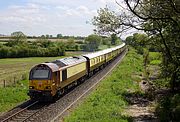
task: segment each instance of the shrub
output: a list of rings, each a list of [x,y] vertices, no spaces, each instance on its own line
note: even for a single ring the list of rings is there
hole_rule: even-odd
[[[4,46],[0,48],[0,58],[7,58],[9,56],[9,52],[10,48],[5,46]]]
[[[166,96],[160,103],[156,110],[158,115],[160,119],[160,121],[167,122],[171,121],[175,122],[179,122],[180,120],[179,116],[180,114],[180,95],[178,94],[177,94],[170,96]]]
[[[160,52],[149,52],[149,59],[150,61],[155,60],[161,60],[162,58],[162,56]]]
[[[60,56],[65,55],[65,47],[64,43],[58,43],[46,41],[43,41],[42,44],[39,45],[38,43],[33,43],[34,45],[26,43],[26,42],[24,43],[15,45],[11,47],[6,46],[2,46],[0,49],[0,58],[13,58],[30,57],[38,57],[55,56]],[[35,45],[36,44],[38,45]]]

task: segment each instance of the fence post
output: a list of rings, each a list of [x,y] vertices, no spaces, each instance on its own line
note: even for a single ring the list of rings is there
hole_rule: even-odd
[[[6,81],[5,80],[3,81],[4,89],[6,86],[6,82],[5,84]]]
[[[14,85],[16,85],[16,80],[15,82],[16,78],[15,76],[14,79]]]

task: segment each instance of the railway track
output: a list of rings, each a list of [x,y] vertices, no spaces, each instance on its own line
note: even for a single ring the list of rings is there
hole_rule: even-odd
[[[110,63],[110,64],[101,71],[95,75],[86,82],[89,82],[93,84],[89,84],[90,86],[91,87],[86,87],[85,85],[85,90],[71,102],[65,107],[64,108],[59,114],[50,121],[50,120],[48,121],[53,122],[63,122],[63,119],[65,115],[69,113],[70,109],[76,107],[73,105],[77,105],[75,104],[79,101],[93,89],[94,89],[97,84],[109,74],[110,74],[110,73],[122,60],[126,54],[127,52],[127,50],[123,52],[122,55],[121,55],[116,59]]]
[[[30,121],[32,116],[33,116],[42,109],[38,109],[44,106],[39,104],[38,103],[40,102],[36,101],[30,104],[24,108],[23,108],[20,110],[14,113],[6,118],[0,121],[3,122],[21,122]]]
[[[126,54],[127,52],[128,51],[124,51],[118,58],[113,61],[107,66],[103,69],[97,73],[80,85],[71,90],[54,103],[48,104],[47,103],[43,105],[43,103],[39,104],[39,102],[37,101],[23,108],[17,112],[14,112],[7,117],[1,121],[1,119],[0,118],[0,122],[56,122],[63,121],[63,117],[67,115],[71,109],[75,108],[82,99],[90,93],[101,80],[105,78],[113,69],[113,68],[117,66]]]

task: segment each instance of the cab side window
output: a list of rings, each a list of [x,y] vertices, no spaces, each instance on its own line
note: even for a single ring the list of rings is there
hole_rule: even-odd
[[[66,69],[62,71],[62,81],[66,80],[67,78],[67,69]]]

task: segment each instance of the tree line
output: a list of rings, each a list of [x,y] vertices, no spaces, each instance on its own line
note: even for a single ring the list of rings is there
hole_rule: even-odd
[[[61,56],[65,55],[65,48],[64,43],[58,42],[52,42],[44,38],[40,38],[35,41],[29,42],[27,40],[27,36],[21,32],[15,32],[13,33],[12,33],[10,41],[4,44],[0,44],[0,58],[13,58],[30,57],[38,57],[55,56]]]
[[[11,40],[4,44],[0,44],[0,58],[12,58],[31,57],[47,57],[64,56],[66,51],[84,51],[89,52],[94,51],[98,51],[100,45],[108,45],[108,47],[112,45],[116,45],[120,43],[120,39],[115,35],[113,35],[110,37],[104,37],[94,34],[90,35],[83,40],[76,40],[75,42],[75,38],[69,38],[65,40],[67,41],[51,41],[47,39],[49,38],[44,37],[40,37],[35,39],[35,41],[29,41],[28,42],[27,37],[24,33],[20,32],[13,32],[11,35]]]

